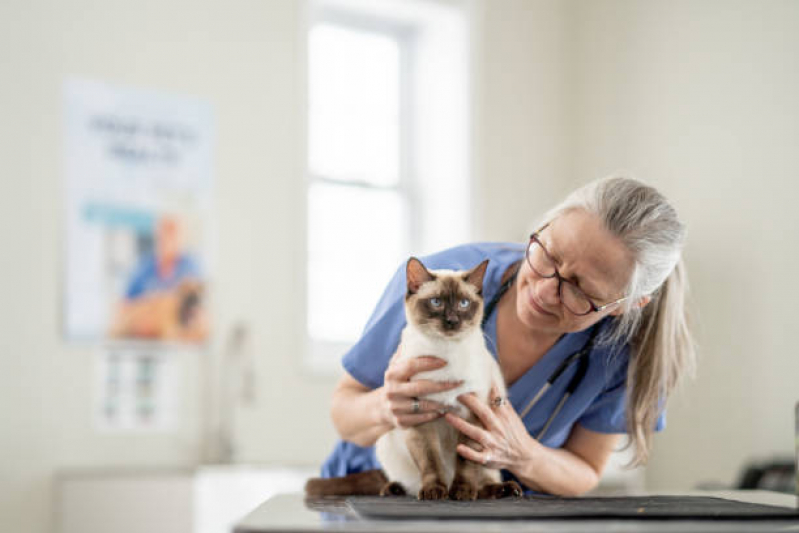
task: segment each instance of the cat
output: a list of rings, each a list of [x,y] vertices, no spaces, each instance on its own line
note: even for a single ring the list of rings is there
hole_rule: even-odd
[[[401,335],[400,348],[393,357],[408,358],[433,355],[447,361],[447,365],[439,369],[417,373],[411,380],[464,381],[457,389],[431,394],[424,397],[446,405],[451,411],[474,424],[481,425],[475,416],[456,399],[460,395],[471,391],[482,401],[488,403],[492,384],[503,398],[507,391],[499,366],[486,347],[481,326],[483,315],[482,287],[488,259],[469,270],[428,270],[419,259],[411,257],[406,264],[406,282],[405,311],[407,324]],[[521,495],[521,489],[516,482],[502,483],[499,471],[464,459],[456,453],[458,443],[475,444],[441,418],[410,428],[395,428],[380,437],[374,448],[384,471],[369,471],[340,478],[310,480],[305,487],[308,496],[363,494],[399,495],[414,494],[420,499],[443,499],[468,500]]]

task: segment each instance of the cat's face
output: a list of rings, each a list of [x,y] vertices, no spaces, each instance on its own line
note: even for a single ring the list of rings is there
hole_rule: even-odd
[[[471,270],[459,271],[442,270],[428,271],[418,259],[411,257],[406,266],[407,290],[405,302],[407,320],[429,335],[451,338],[456,338],[465,334],[480,326],[483,315],[482,281],[488,264],[488,259]]]

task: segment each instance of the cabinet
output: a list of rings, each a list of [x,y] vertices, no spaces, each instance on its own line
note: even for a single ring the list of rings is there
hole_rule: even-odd
[[[61,533],[98,533],[112,531],[116,533],[225,533],[231,531],[234,523],[268,498],[277,493],[301,492],[306,478],[317,474],[315,469],[266,467],[239,465],[211,465],[190,469],[77,469],[59,472],[56,476],[56,532]]]

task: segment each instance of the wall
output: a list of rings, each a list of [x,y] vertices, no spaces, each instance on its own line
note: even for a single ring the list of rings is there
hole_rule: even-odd
[[[256,361],[258,394],[255,405],[237,413],[237,461],[317,465],[329,451],[336,437],[327,415],[328,402],[336,377],[309,374],[299,362],[303,347],[304,109],[302,54],[303,2],[286,0],[198,3],[182,0],[127,2],[13,0],[0,3],[0,170],[0,232],[2,236],[0,360],[0,515],[6,528],[40,533],[53,527],[53,475],[57,470],[105,466],[146,467],[191,465],[200,459],[203,401],[198,383],[199,363],[207,357],[216,362],[230,325],[241,320],[250,328]],[[215,108],[217,128],[216,177],[217,263],[211,303],[217,326],[211,352],[183,359],[183,419],[176,434],[102,435],[93,430],[91,413],[93,364],[96,346],[66,343],[61,336],[62,216],[62,83],[69,75],[203,98]],[[487,69],[477,73],[475,118],[482,134],[474,140],[477,219],[487,221],[476,229],[481,238],[519,238],[529,225],[528,205],[517,200],[519,176],[539,176],[546,182],[546,195],[526,181],[521,186],[533,211],[553,201],[562,136],[548,133],[562,126],[557,120],[561,64],[544,50],[559,38],[562,15],[554,3],[510,1],[473,4],[487,19],[477,27],[483,34],[478,52]],[[526,64],[524,48],[535,48],[534,61]],[[535,87],[535,97],[526,96],[525,86]],[[508,218],[508,201],[519,214]]]
[[[699,319],[700,374],[671,404],[668,430],[659,436],[649,474],[652,487],[687,488],[706,478],[728,482],[744,457],[789,450],[791,410],[799,367],[787,335],[797,291],[790,282],[797,259],[797,162],[799,93],[795,2],[712,1],[668,3],[495,0],[472,3],[476,14],[475,131],[473,159],[477,239],[522,239],[537,216],[574,186],[622,167],[652,181],[672,198],[690,227],[687,257]],[[60,333],[62,216],[61,177],[61,82],[71,75],[205,98],[215,107],[218,130],[216,208],[219,259],[212,303],[218,326],[211,357],[216,357],[230,324],[241,319],[250,327],[257,363],[258,397],[255,406],[239,413],[237,460],[244,462],[318,463],[336,439],[326,411],[335,377],[309,375],[298,362],[302,351],[304,196],[303,178],[302,3],[289,0],[239,0],[205,5],[183,0],[124,2],[5,1],[0,6],[0,240],[4,247],[0,264],[0,453],[0,515],[7,530],[47,531],[52,524],[52,473],[69,467],[191,465],[200,458],[200,391],[187,384],[185,418],[177,435],[102,436],[93,432],[90,413],[93,346],[65,344]],[[186,360],[186,380],[192,382],[198,365]]]
[[[3,246],[0,282],[3,305],[0,309],[0,446],[2,450],[0,514],[6,530],[44,532],[51,526],[52,478],[55,469],[94,466],[126,466],[191,465],[199,459],[200,404],[196,384],[198,356],[181,361],[185,374],[182,424],[175,434],[131,435],[100,435],[92,429],[91,404],[94,346],[65,343],[61,336],[62,216],[62,81],[70,75],[203,98],[215,108],[218,138],[215,168],[219,258],[213,305],[221,335],[234,319],[248,322],[259,357],[259,409],[242,423],[257,427],[259,438],[241,452],[242,460],[307,461],[321,453],[317,432],[332,433],[323,409],[328,390],[300,377],[296,363],[300,325],[283,319],[298,314],[301,290],[300,240],[303,230],[301,161],[300,80],[298,70],[301,3],[285,0],[197,3],[183,0],[130,2],[12,1],[0,3],[0,170],[0,230]]]
[[[799,253],[799,212],[794,204],[799,196],[799,98],[799,35],[796,31],[799,9],[797,2],[695,1],[650,2],[604,1],[573,3],[571,95],[571,122],[575,138],[570,174],[575,185],[623,168],[652,183],[672,199],[689,228],[685,259],[692,287],[699,350],[698,379],[686,384],[670,404],[667,430],[657,438],[653,459],[647,473],[651,488],[690,488],[701,482],[733,483],[744,461],[781,453],[790,458],[793,445],[793,405],[799,398],[799,359],[790,337],[799,292],[793,282]]]
[[[563,179],[568,169],[571,133],[568,121],[568,79],[570,68],[568,37],[571,7],[567,2],[547,0],[501,0],[478,2],[476,14],[476,73],[474,87],[477,109],[475,127],[475,192],[479,221],[476,225],[476,239],[524,241],[539,217],[571,189],[571,184]]]

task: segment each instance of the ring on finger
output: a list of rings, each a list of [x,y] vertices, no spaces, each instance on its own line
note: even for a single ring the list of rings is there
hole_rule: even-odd
[[[413,398],[412,401],[411,410],[413,414],[418,414],[420,410],[420,403],[418,398]]]
[[[491,401],[492,406],[496,407],[500,407],[506,405],[508,402],[507,398],[502,396],[498,396],[494,398]]]

